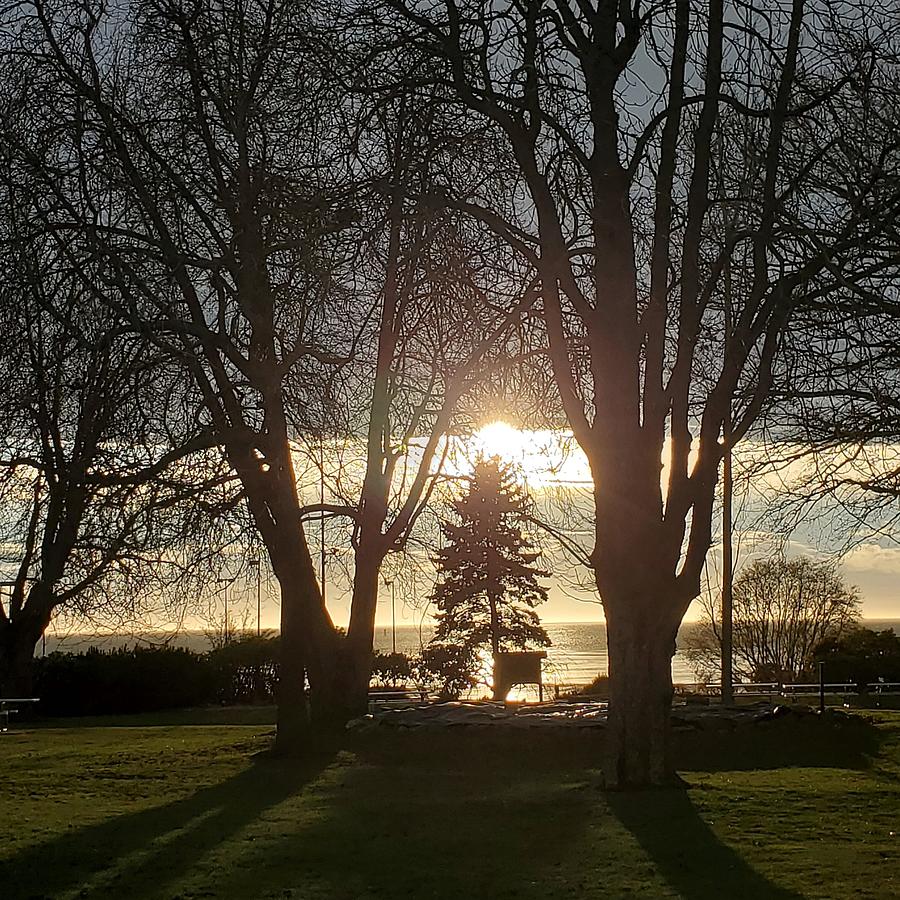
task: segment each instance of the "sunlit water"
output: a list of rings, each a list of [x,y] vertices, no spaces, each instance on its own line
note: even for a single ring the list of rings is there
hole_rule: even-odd
[[[546,685],[564,688],[586,685],[608,670],[608,662],[605,625],[601,623],[543,623],[552,643],[547,649],[547,658],[544,663],[543,676]],[[417,652],[422,644],[430,639],[433,629],[429,626],[423,626],[421,631],[414,627],[398,627],[396,639],[397,650],[408,654]],[[682,653],[676,653],[672,664],[673,677],[676,682],[692,682],[697,680]],[[376,649],[389,652],[392,647],[392,633],[390,628],[378,627],[375,638]],[[523,693],[529,696],[533,692],[516,690],[509,696],[516,697]],[[687,624],[681,627],[683,632],[693,626]]]

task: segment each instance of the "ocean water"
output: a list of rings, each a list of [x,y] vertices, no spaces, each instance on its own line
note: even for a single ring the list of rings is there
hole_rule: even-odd
[[[597,675],[607,673],[608,663],[605,625],[601,623],[543,623],[553,644],[546,649],[547,659],[544,664],[544,684],[564,686],[578,686],[590,683]],[[421,629],[414,627],[397,627],[396,650],[406,653],[414,653],[431,638],[433,630],[432,626],[426,625]],[[676,682],[684,683],[697,681],[695,675],[682,654],[676,653],[672,665],[673,677]],[[392,649],[392,633],[390,628],[378,627],[375,636],[375,646],[377,650],[388,651]],[[680,635],[691,627],[690,622],[682,626]]]

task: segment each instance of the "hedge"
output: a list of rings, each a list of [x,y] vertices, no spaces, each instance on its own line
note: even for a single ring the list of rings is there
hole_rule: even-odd
[[[239,639],[204,654],[173,647],[128,647],[106,650],[91,648],[85,653],[56,652],[34,660],[34,682],[36,695],[42,698],[38,710],[46,715],[63,716],[134,713],[221,703],[274,703],[278,672],[277,658],[278,638],[256,636]]]

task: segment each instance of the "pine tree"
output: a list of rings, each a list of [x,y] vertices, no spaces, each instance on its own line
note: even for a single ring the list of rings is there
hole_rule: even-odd
[[[468,492],[451,503],[457,522],[444,521],[440,526],[446,544],[435,557],[439,580],[431,597],[438,610],[434,644],[454,647],[464,665],[476,668],[479,649],[490,647],[493,654],[506,650],[517,650],[550,645],[550,640],[533,608],[547,599],[547,592],[537,579],[550,575],[535,566],[538,555],[522,528],[529,510],[529,498],[524,489],[516,480],[511,466],[503,464],[497,456],[477,460]]]

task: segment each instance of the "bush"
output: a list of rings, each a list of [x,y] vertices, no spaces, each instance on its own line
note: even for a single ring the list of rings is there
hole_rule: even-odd
[[[35,683],[37,694],[41,699],[40,711],[50,715],[88,715],[145,712],[171,708],[201,705],[210,701],[213,694],[213,680],[206,659],[199,654],[181,648],[120,648],[112,650],[101,650],[93,647],[80,654],[56,652],[35,661]]]
[[[609,695],[609,676],[601,673],[596,676],[591,683],[582,688],[577,692],[576,696],[580,696],[603,699],[608,699]]]
[[[416,666],[416,673],[419,683],[426,688],[436,690],[441,700],[457,700],[464,692],[478,684],[476,675],[478,671],[477,657],[469,648],[448,644],[430,643],[423,649]]]
[[[278,672],[278,637],[246,636],[203,654],[180,648],[168,647],[152,648],[140,647],[103,650],[93,647],[84,653],[55,652],[34,661],[36,694],[41,698],[40,712],[50,715],[67,716],[138,713],[211,704],[274,703]]]
[[[413,676],[413,663],[410,657],[401,652],[392,652],[392,653],[376,651],[373,656],[372,669],[372,678],[378,687],[404,687]]]
[[[817,646],[814,656],[816,661],[825,662],[825,676],[827,681],[834,682],[874,683],[881,679],[888,682],[900,682],[900,638],[892,630],[876,631],[863,628],[855,628],[842,636],[824,641]]]
[[[274,703],[278,674],[278,656],[281,639],[272,635],[255,636],[248,635],[240,637],[210,651],[205,658],[211,670],[216,701],[225,704],[256,703]]]

